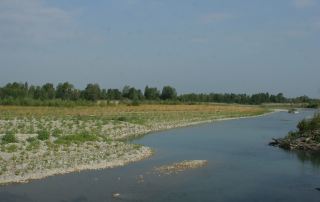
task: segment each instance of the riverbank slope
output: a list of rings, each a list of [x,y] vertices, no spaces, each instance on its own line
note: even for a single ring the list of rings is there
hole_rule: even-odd
[[[0,184],[16,182],[23,182],[33,179],[38,179],[53,175],[89,169],[109,168],[123,165],[146,158],[153,154],[150,148],[139,145],[127,144],[126,139],[136,137],[150,132],[198,124],[218,120],[261,115],[269,111],[267,109],[255,106],[211,104],[209,105],[152,105],[130,106],[125,105],[104,107],[82,107],[66,108],[44,107],[18,107],[0,106]]]

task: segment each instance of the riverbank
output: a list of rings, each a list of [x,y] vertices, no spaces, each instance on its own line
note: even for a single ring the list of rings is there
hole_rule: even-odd
[[[305,119],[299,122],[297,126],[298,131],[290,132],[289,133],[286,137],[277,139],[272,139],[274,140],[268,144],[272,146],[277,146],[284,149],[289,150],[298,150],[314,152],[320,152],[320,113],[316,113],[313,118],[309,119]]]
[[[49,176],[83,170],[109,168],[120,166],[147,158],[152,155],[152,149],[139,145],[129,144],[124,140],[156,131],[205,123],[214,121],[248,117],[261,115],[268,112],[267,110],[256,106],[226,105],[183,105],[173,106],[148,105],[135,107],[129,106],[105,107],[54,108],[36,107],[0,107],[0,136],[1,140],[0,161],[0,184],[24,182],[34,179],[39,179]],[[15,138],[7,142],[9,136]]]

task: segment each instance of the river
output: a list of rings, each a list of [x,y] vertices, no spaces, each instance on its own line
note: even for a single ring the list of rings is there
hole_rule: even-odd
[[[286,201],[290,202],[297,201],[320,202],[320,192],[315,188],[320,188],[320,155],[311,155],[300,152],[289,152],[267,145],[272,138],[282,137],[289,131],[294,129],[300,119],[313,116],[314,111],[305,110],[297,114],[289,114],[285,112],[279,112],[259,117],[217,122],[153,133],[136,140],[133,142],[149,146],[155,150],[155,155],[148,159],[118,168],[83,172],[49,177],[41,180],[36,180],[26,184],[14,184],[0,187],[0,201],[8,202],[19,201],[27,202],[31,201],[44,202],[58,201],[65,202],[80,202],[91,201],[95,202],[112,201],[201,201],[242,202],[257,201],[261,202],[278,201]],[[154,167],[185,160],[194,160],[208,160],[208,166],[171,175],[161,175],[153,171]],[[112,193],[120,193],[120,198],[112,198]]]

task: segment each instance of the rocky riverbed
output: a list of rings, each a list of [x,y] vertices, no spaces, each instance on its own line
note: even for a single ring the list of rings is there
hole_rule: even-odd
[[[25,182],[32,179],[38,179],[53,175],[89,169],[109,168],[124,165],[131,162],[141,160],[152,155],[152,148],[132,144],[126,140],[151,132],[186,126],[218,120],[251,116],[264,114],[266,110],[261,108],[245,106],[185,105],[170,106],[162,105],[146,105],[137,107],[125,106],[114,107],[58,108],[30,107],[0,107],[0,184],[16,182]]]
[[[277,146],[284,149],[289,150],[298,150],[309,151],[320,152],[320,143],[315,140],[314,138],[310,137],[300,137],[295,139],[285,138],[273,139],[273,141],[268,144],[272,146]]]
[[[178,173],[186,170],[200,168],[208,165],[208,161],[206,160],[186,160],[184,161],[175,163],[154,168],[154,170],[160,174],[164,174],[168,175]]]

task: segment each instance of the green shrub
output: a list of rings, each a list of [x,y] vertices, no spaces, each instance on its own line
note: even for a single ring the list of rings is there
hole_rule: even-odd
[[[313,118],[308,120],[305,119],[301,121],[298,123],[297,128],[298,128],[300,133],[306,132],[308,131],[312,131],[320,129],[320,114],[318,113],[316,114],[315,114]]]
[[[49,139],[50,135],[48,131],[44,130],[40,131],[39,130],[37,138],[40,140],[45,140]]]
[[[16,152],[18,148],[16,144],[11,144],[13,145],[8,146],[6,149],[7,152],[11,153]]]
[[[9,143],[13,143],[17,142],[17,140],[16,136],[12,133],[8,133],[6,134],[1,138],[2,142],[2,143],[6,144]]]
[[[40,141],[36,139],[34,139],[34,140],[30,142],[30,143],[26,148],[27,151],[32,151],[30,150],[38,149],[40,146]]]
[[[99,137],[95,135],[91,135],[87,133],[80,133],[82,134],[77,134],[62,136],[58,137],[55,141],[56,144],[66,144],[77,143],[75,144],[83,143],[89,141],[98,141],[99,139]]]
[[[313,109],[319,108],[319,103],[317,103],[313,102],[315,103],[310,103],[305,107],[308,108],[315,108]]]
[[[297,127],[299,131],[299,132],[303,132],[308,130],[308,124],[307,120],[304,119],[298,123]]]
[[[118,117],[117,120],[120,121],[124,122],[128,120],[126,117],[120,116],[122,117]]]
[[[300,137],[300,133],[296,132],[289,132],[288,135],[289,138],[291,139],[295,139],[299,137]]]

